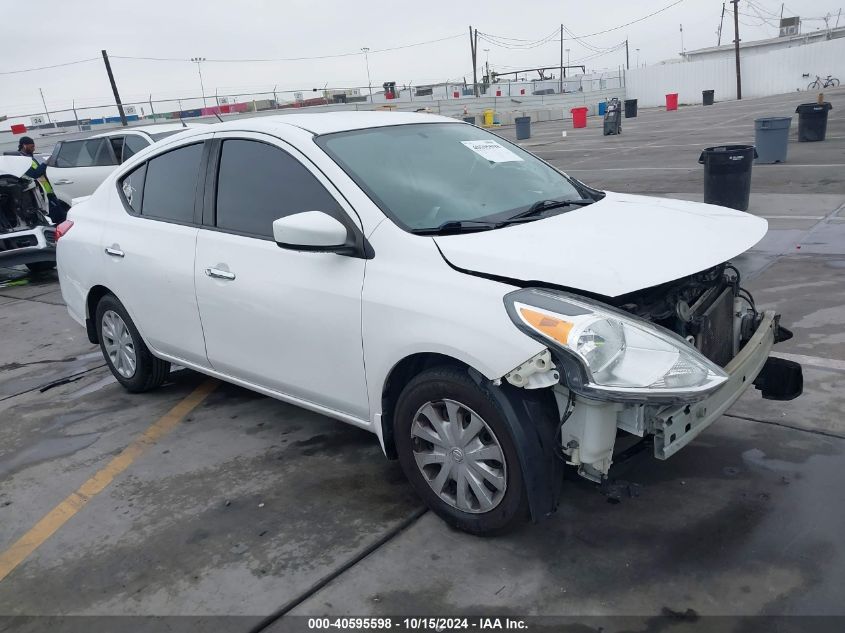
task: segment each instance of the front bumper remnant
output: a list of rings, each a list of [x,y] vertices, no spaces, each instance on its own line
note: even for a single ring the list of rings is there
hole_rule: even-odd
[[[779,317],[774,311],[765,311],[758,327],[752,337],[740,351],[724,368],[729,376],[728,381],[706,399],[689,405],[672,406],[662,410],[656,415],[654,425],[654,455],[659,459],[666,459],[682,449],[724,413],[754,382],[766,364],[775,341]]]

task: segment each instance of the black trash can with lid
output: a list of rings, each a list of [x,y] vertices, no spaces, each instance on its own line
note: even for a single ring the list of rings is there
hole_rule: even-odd
[[[637,99],[626,99],[624,102],[624,108],[625,118],[633,118],[637,117],[638,102]]]
[[[703,90],[702,95],[703,105],[707,106],[709,105],[713,105],[714,101],[714,90]]]
[[[516,130],[516,140],[522,140],[529,139],[531,135],[530,132],[530,117],[526,116],[516,117],[514,120]]]
[[[704,165],[704,202],[723,206],[743,211],[747,210],[749,202],[751,183],[751,173],[754,159],[758,156],[755,147],[750,145],[727,145],[705,148],[699,158],[699,163]]]
[[[799,116],[798,137],[798,142],[805,142],[822,141],[825,139],[828,115],[828,111],[833,107],[828,101],[822,103],[808,103],[799,105],[796,110]]]

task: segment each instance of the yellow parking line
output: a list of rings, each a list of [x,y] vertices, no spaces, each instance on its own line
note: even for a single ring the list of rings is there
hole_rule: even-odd
[[[105,466],[55,507],[10,547],[0,555],[0,582],[4,579],[31,554],[56,532],[141,455],[161,438],[174,429],[183,418],[204,401],[219,383],[215,380],[209,379],[204,382],[133,441]]]

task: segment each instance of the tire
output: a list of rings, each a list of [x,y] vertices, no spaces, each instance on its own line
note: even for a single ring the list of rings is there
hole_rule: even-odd
[[[828,86],[833,87],[839,87],[840,83],[840,80],[836,78],[832,78],[829,82]]]
[[[52,261],[46,262],[37,262],[25,264],[29,271],[33,273],[41,273],[50,271],[56,267],[56,263]]]
[[[808,85],[807,90],[821,89],[821,85],[819,81],[815,81],[813,82],[812,82]]]
[[[445,366],[427,370],[413,378],[405,387],[398,400],[394,414],[394,437],[400,463],[408,480],[430,508],[450,525],[475,535],[490,535],[505,532],[528,519],[528,501],[518,452],[503,411],[488,387],[479,385],[472,380],[465,369]]]
[[[95,313],[97,335],[103,355],[113,375],[124,388],[133,393],[141,393],[158,387],[167,379],[170,369],[170,363],[154,357],[150,352],[121,302],[113,295],[107,294],[98,302]]]

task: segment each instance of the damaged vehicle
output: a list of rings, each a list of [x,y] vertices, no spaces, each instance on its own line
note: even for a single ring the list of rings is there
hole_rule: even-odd
[[[502,531],[529,517],[537,520],[553,512],[561,495],[565,467],[594,482],[608,482],[613,463],[635,443],[652,446],[656,459],[667,459],[688,445],[753,384],[766,398],[791,399],[802,393],[801,366],[770,356],[774,344],[791,336],[775,312],[758,309],[731,260],[757,243],[768,230],[764,218],[712,205],[597,191],[511,143],[473,125],[438,116],[404,113],[339,112],[287,115],[224,123],[182,132],[138,153],[108,177],[91,198],[71,209],[72,228],[57,243],[61,288],[70,313],[99,345],[116,379],[134,393],[162,385],[172,362],[372,431],[389,458],[398,458],[410,482],[432,510],[454,526],[478,535]]]
[[[29,157],[2,155],[0,159],[0,267],[7,268],[24,264],[33,272],[41,272],[55,268],[55,248],[57,229],[49,218],[49,210],[48,199],[39,182],[25,175],[32,165],[32,161]]]

